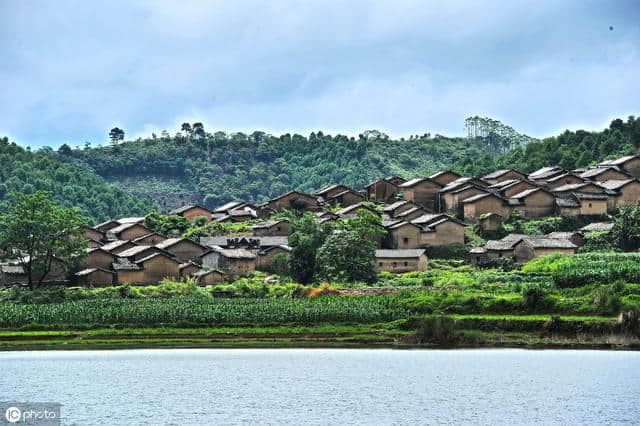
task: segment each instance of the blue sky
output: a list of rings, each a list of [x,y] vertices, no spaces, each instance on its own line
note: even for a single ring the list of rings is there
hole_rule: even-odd
[[[366,129],[380,129],[396,137],[428,132],[461,135],[465,116],[484,115],[496,118],[533,137],[547,137],[568,128],[602,129],[613,118],[640,114],[640,1],[438,1],[248,1],[74,1],[0,0],[0,132],[24,146],[106,143],[108,130],[116,124],[125,130],[128,138],[168,130],[175,133],[182,121],[203,121],[207,130],[308,133],[315,130],[355,135]]]

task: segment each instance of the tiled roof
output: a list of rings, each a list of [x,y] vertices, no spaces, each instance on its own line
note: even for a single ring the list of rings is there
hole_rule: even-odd
[[[614,227],[614,223],[612,222],[600,222],[596,223],[592,223],[581,228],[580,230],[585,232],[598,231],[610,231]]]
[[[375,258],[413,258],[420,257],[426,251],[423,249],[385,249],[381,250],[375,250]]]

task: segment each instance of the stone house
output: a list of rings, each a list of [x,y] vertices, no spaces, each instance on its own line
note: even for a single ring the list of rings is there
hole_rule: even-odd
[[[457,173],[450,170],[442,171],[429,176],[429,178],[444,187],[452,182],[453,182],[462,177],[461,175]]]
[[[632,177],[632,176],[616,167],[612,166],[604,166],[606,167],[601,167],[590,169],[580,174],[581,178],[589,180],[598,182],[612,180],[626,180]]]
[[[222,271],[217,270],[213,269],[203,269],[192,274],[193,277],[200,286],[212,286],[229,280],[229,275]]]
[[[612,180],[600,182],[598,184],[610,191],[615,192],[608,198],[610,199],[609,212],[615,208],[623,207],[633,205],[640,203],[640,180],[633,178],[635,179],[617,180]]]
[[[368,201],[386,202],[396,199],[396,195],[400,192],[399,185],[405,182],[403,178],[396,177],[388,178],[379,179],[364,187],[365,197]]]
[[[540,187],[523,191],[510,197],[513,200],[517,200],[518,204],[517,209],[522,211],[526,218],[537,218],[552,215],[555,210],[555,196],[546,189]]]
[[[496,213],[506,218],[510,216],[511,208],[505,198],[493,193],[484,193],[466,199],[462,201],[463,207],[463,216],[466,221],[475,222],[482,216],[488,213]]]
[[[254,236],[288,236],[291,232],[291,225],[289,221],[285,219],[278,220],[269,220],[252,226],[252,231]]]
[[[422,230],[421,226],[404,221],[399,220],[392,222],[387,228],[386,226],[387,233],[382,242],[384,247],[390,249],[414,249],[418,247],[420,243],[420,234]]]
[[[95,287],[100,286],[110,286],[116,283],[116,276],[115,272],[107,269],[99,268],[89,268],[80,271],[75,274],[75,278],[78,285],[91,286]]]
[[[439,211],[439,192],[444,186],[427,177],[411,179],[398,187],[402,191],[404,199],[411,201],[419,205],[432,212]]]
[[[510,180],[524,180],[528,177],[526,175],[516,170],[512,169],[501,169],[493,172],[482,177],[482,179],[490,185],[493,185],[500,182]]]
[[[180,262],[186,262],[200,257],[208,249],[202,245],[186,238],[169,238],[157,244],[154,246],[169,253],[172,255]]]
[[[230,274],[244,276],[256,269],[256,255],[247,250],[242,248],[228,249],[224,249],[220,247],[213,247],[212,249],[201,256],[202,265],[206,268],[221,270]]]
[[[395,249],[393,250],[385,249],[375,251],[375,267],[377,272],[384,271],[395,273],[400,273],[416,271],[422,271],[427,270],[428,260],[424,249]]]
[[[297,191],[291,191],[270,200],[267,204],[268,207],[277,212],[286,209],[316,211],[320,209],[318,198],[310,194]]]
[[[187,219],[188,221],[193,222],[199,217],[205,217],[207,222],[211,221],[213,216],[213,212],[206,208],[196,204],[197,205],[187,205],[173,210],[169,212],[169,215],[177,216],[181,216]]]
[[[615,166],[627,173],[636,178],[640,178],[640,156],[636,155],[632,155],[619,158],[614,160],[610,160],[600,163],[599,166],[602,167]]]
[[[281,253],[285,254],[289,254],[291,251],[291,247],[284,245],[279,245],[277,246],[272,246],[258,252],[256,263],[256,267],[262,269],[268,269],[272,264],[274,256]]]
[[[145,245],[155,245],[167,239],[167,237],[155,232],[133,239],[132,242],[136,244]]]

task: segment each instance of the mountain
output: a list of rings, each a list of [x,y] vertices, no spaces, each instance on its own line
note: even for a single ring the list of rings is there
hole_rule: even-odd
[[[144,214],[155,207],[154,203],[142,201],[125,191],[118,185],[110,184],[92,170],[86,164],[47,148],[32,152],[29,148],[25,149],[11,142],[5,137],[0,139],[0,212],[6,212],[11,192],[29,193],[39,190],[50,191],[54,200],[60,205],[69,207],[73,206],[82,209],[88,217],[97,222],[113,217],[118,217]]]

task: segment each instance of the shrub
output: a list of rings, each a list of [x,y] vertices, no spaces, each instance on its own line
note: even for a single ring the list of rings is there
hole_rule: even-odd
[[[421,319],[418,324],[415,334],[416,340],[421,343],[427,343],[450,344],[455,343],[458,339],[456,331],[456,324],[455,320],[449,317],[441,315],[430,315]]]
[[[522,290],[522,304],[525,309],[533,311],[541,309],[547,307],[549,304],[548,295],[547,291],[539,286],[530,286],[525,286]]]
[[[290,273],[290,255],[286,253],[276,253],[273,257],[269,270],[274,273],[283,276],[288,276]]]
[[[448,245],[428,247],[425,249],[428,258],[441,259],[460,259],[458,260],[466,259],[468,255],[468,251],[467,247],[463,244],[452,244]]]

